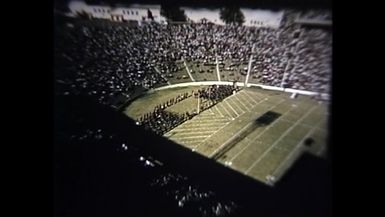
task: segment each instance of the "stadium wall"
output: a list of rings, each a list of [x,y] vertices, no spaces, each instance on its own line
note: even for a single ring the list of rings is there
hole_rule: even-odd
[[[77,13],[85,12],[89,17],[101,19],[106,19],[114,21],[135,21],[139,22],[147,20],[147,10],[151,11],[155,22],[162,23],[166,23],[166,18],[160,14],[161,9],[160,5],[142,5],[136,4],[124,6],[125,5],[115,5],[111,7],[107,5],[89,5],[85,2],[81,0],[73,0],[68,2],[68,5],[70,12],[69,16],[75,17]],[[268,10],[242,8],[240,9],[245,18],[244,26],[255,27],[267,27],[278,28],[283,16],[283,11],[275,12]],[[184,10],[188,20],[198,23],[203,19],[218,25],[226,25],[220,18],[220,9],[218,8],[214,9],[202,8],[180,7]]]
[[[135,21],[139,22],[144,21],[148,21],[147,13],[150,9],[155,22],[161,23],[167,21],[164,17],[160,15],[160,5],[142,5],[134,4],[126,6],[120,5],[115,5],[114,7],[98,5],[88,5],[84,2],[79,0],[75,0],[69,2],[68,6],[70,11],[70,16],[76,16],[77,13],[85,12],[92,18],[106,19],[116,21]]]

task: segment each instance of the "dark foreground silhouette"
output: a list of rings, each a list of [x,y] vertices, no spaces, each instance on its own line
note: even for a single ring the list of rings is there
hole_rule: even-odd
[[[210,159],[203,157],[168,140],[136,126],[134,121],[110,108],[94,103],[86,98],[64,96],[55,98],[55,135],[54,158],[54,194],[55,216],[203,216],[331,216],[331,191],[330,164],[325,160],[309,155],[303,155],[275,187],[270,187],[223,166]]]

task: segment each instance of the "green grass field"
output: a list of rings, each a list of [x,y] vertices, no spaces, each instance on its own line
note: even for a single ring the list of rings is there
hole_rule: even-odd
[[[187,92],[191,94],[191,91],[200,89],[200,87],[182,87],[180,88],[166,89],[161,91],[157,91],[152,93],[149,93],[139,98],[134,101],[125,109],[124,113],[130,117],[134,119],[138,118],[142,115],[149,112],[153,111],[154,107],[172,98],[174,98],[180,94]],[[181,112],[185,110],[179,109],[180,105],[184,107],[184,101],[189,101],[191,100],[191,97],[171,107],[166,109],[171,111],[176,110]],[[191,107],[196,108],[196,106],[188,106]]]
[[[328,105],[324,103],[320,103],[306,96],[299,96],[295,99],[290,99],[290,94],[281,92],[250,88],[245,88],[209,109],[202,112],[190,120],[185,122],[164,135],[164,136],[197,153],[210,158],[219,153],[225,151],[219,158],[214,158],[217,162],[263,182],[268,183],[267,176],[273,176],[278,181],[303,152],[308,152],[322,157],[326,144],[327,135]],[[185,92],[191,92],[202,87],[187,87],[162,90],[145,96],[134,101],[124,112],[129,116],[135,119],[161,102]],[[234,144],[229,149],[229,144],[259,117],[268,111],[272,111],[281,114],[276,120],[265,126],[258,126],[242,138],[238,138]],[[197,105],[197,100],[192,97],[166,109],[167,110],[180,113],[195,109]],[[309,137],[313,138],[314,142],[311,146],[304,146],[304,140]]]

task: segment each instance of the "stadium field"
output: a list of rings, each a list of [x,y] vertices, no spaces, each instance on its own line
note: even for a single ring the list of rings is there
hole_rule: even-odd
[[[300,95],[293,100],[288,93],[252,88],[244,88],[203,112],[166,133],[164,136],[191,150],[214,160],[245,175],[252,177],[264,183],[272,185],[281,178],[300,155],[305,151],[321,157],[326,148],[328,113],[328,104],[319,102],[307,96]],[[138,99],[129,105],[124,112],[131,118],[136,119],[141,115],[152,110],[157,105],[179,94],[203,88],[196,86],[191,87],[167,89],[148,94]],[[182,113],[197,109],[198,101],[195,97],[190,97],[166,109],[171,112]],[[198,103],[205,103],[203,100]]]

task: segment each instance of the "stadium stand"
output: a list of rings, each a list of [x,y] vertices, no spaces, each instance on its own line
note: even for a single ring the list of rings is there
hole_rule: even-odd
[[[157,87],[170,84],[170,78],[177,77],[173,82],[186,82],[189,76],[196,77],[197,81],[208,80],[218,80],[214,72],[216,63],[221,66],[222,77],[228,81],[245,80],[247,65],[251,55],[253,56],[250,73],[251,78],[248,82],[266,85],[325,93],[329,93],[331,73],[331,33],[329,29],[321,28],[305,27],[296,22],[298,17],[310,20],[331,19],[330,13],[325,12],[319,13],[312,11],[306,13],[298,11],[286,10],[280,28],[275,29],[263,27],[259,28],[230,25],[221,26],[208,23],[200,23],[165,25],[150,23],[144,25],[120,24],[115,23],[111,25],[105,21],[76,19],[55,26],[55,66],[56,94],[61,95],[78,94],[90,96],[100,103],[118,108],[137,94],[138,90],[144,91]],[[167,126],[158,131],[163,132],[185,119],[185,117],[174,117],[163,112],[158,114],[164,118],[169,117],[174,121]],[[191,74],[182,76],[179,72],[185,70],[182,62],[190,64]]]

